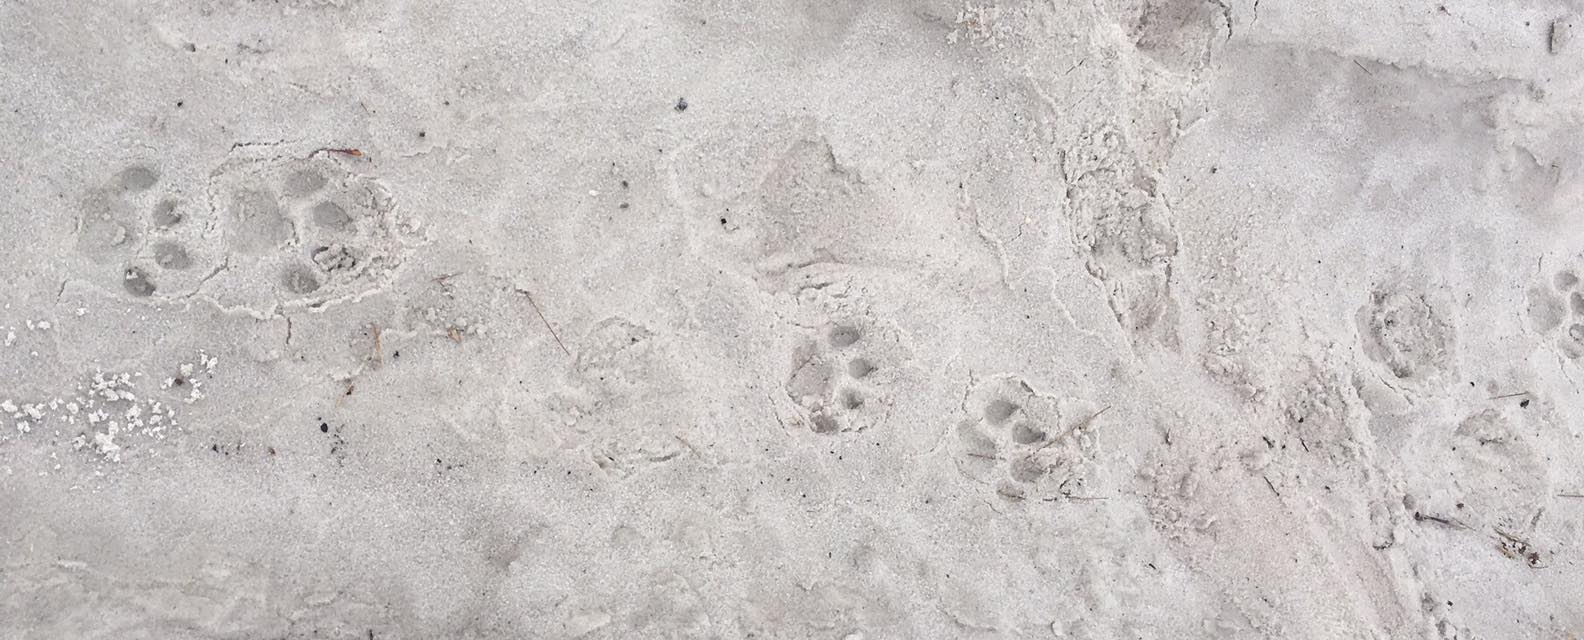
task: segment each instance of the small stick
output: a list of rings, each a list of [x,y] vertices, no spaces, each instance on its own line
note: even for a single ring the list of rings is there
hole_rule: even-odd
[[[1048,441],[1035,449],[1028,457],[1030,457],[1048,447],[1064,439],[1080,430],[1089,426],[1095,419],[1109,410],[1112,406],[1106,406],[1078,423],[1059,436]]]
[[[1493,527],[1494,532],[1511,542],[1528,546],[1527,542],[1497,527]]]
[[[372,329],[377,362],[379,366],[383,366],[383,358],[382,335],[381,331],[378,325],[374,325]]]
[[[673,434],[674,438],[686,446],[696,457],[703,458],[704,456],[691,443],[680,436]]]
[[[1281,496],[1280,492],[1276,488],[1270,479],[1266,476],[1262,476],[1265,482],[1277,497]]]
[[[1422,512],[1413,512],[1413,518],[1418,522],[1429,521],[1434,522],[1451,527],[1470,528],[1466,525],[1443,517],[1420,513]]]
[[[1497,400],[1528,395],[1531,393],[1528,391],[1522,391],[1520,392],[1512,393],[1500,395],[1489,398],[1491,400]]]
[[[526,290],[518,289],[525,295],[541,321],[550,333],[559,347],[567,356],[572,357],[572,355],[562,342],[559,336],[543,314],[530,292]]]
[[[1065,500],[1070,501],[1080,501],[1084,502],[1097,501],[1104,501],[1110,498],[1103,496],[1080,496],[1062,493],[1062,495],[1043,498],[1041,500],[1047,502],[1057,502]]]
[[[1574,493],[1560,493],[1556,494],[1557,497],[1574,498],[1584,498],[1584,494]]]

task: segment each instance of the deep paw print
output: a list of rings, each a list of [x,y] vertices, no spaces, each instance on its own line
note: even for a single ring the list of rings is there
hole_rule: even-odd
[[[827,330],[822,340],[806,339],[794,351],[792,372],[785,386],[788,396],[808,413],[810,427],[814,432],[824,434],[867,429],[883,419],[885,402],[879,400],[879,389],[874,383],[881,366],[864,349],[865,330],[857,324],[837,324]]]
[[[246,149],[223,165],[209,184],[210,207],[218,214],[218,236],[235,263],[220,275],[223,303],[262,308],[278,302],[316,303],[386,283],[407,248],[394,218],[395,203],[377,182],[354,171],[361,160],[328,150],[292,156],[276,146],[262,149]]]
[[[1549,282],[1537,284],[1531,287],[1528,293],[1528,314],[1532,328],[1549,340],[1554,340],[1558,350],[1570,359],[1584,358],[1584,291],[1578,271],[1570,268],[1554,272]]]
[[[965,476],[994,488],[997,494],[1008,500],[1073,498],[1084,496],[1086,479],[1090,476],[1091,445],[1086,432],[1102,410],[1077,400],[1056,398],[1036,392],[1025,380],[1010,375],[995,377],[973,387],[962,405],[969,414],[956,425],[953,441],[953,461]]]

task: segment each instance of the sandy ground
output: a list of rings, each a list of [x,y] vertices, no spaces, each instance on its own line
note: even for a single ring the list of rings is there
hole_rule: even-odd
[[[578,3],[313,0],[163,2],[0,0],[0,281],[0,638],[833,638],[1570,638],[1584,635],[1584,11],[1579,1],[1124,0],[964,3],[941,0],[642,0]]]

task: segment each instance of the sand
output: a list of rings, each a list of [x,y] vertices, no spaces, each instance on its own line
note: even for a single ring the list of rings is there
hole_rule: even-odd
[[[1584,10],[1577,0],[1437,2],[1268,0],[589,2],[309,0],[160,2],[0,1],[0,282],[0,638],[833,638],[1576,638],[1584,633]]]

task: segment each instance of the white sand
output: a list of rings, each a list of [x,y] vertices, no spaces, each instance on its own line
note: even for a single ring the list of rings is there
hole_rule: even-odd
[[[970,3],[836,0],[427,3],[354,0],[142,2],[0,1],[0,282],[0,638],[1485,638],[1579,638],[1584,622],[1584,6],[1577,1],[1228,0]]]

